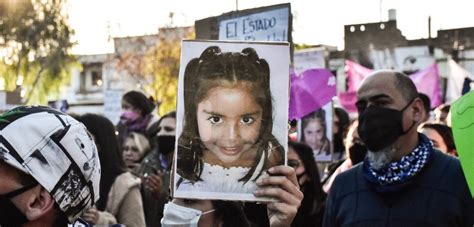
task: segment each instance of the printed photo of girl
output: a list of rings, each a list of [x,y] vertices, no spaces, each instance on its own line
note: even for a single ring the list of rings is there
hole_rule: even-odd
[[[182,65],[185,65],[182,87],[184,106],[184,112],[178,106],[178,117],[182,114],[182,120],[178,118],[179,128],[177,143],[177,150],[174,197],[233,200],[257,200],[252,194],[257,188],[256,181],[267,174],[266,170],[273,166],[285,164],[286,156],[286,136],[278,138],[272,133],[275,129],[275,111],[280,111],[287,116],[288,106],[288,69],[279,79],[281,90],[273,91],[279,93],[286,93],[286,105],[280,105],[277,109],[272,96],[270,65],[266,59],[261,58],[252,44],[244,43],[214,42],[206,47],[199,56]],[[280,133],[287,131],[287,118],[279,117],[285,121],[278,123]],[[225,47],[237,45],[240,51],[222,51]],[[289,58],[289,52],[282,51],[283,58]],[[287,46],[280,44],[281,50],[288,50]],[[184,55],[186,45],[184,40],[182,56]],[[190,42],[198,45],[203,46],[201,42]],[[271,44],[258,44],[264,46]]]

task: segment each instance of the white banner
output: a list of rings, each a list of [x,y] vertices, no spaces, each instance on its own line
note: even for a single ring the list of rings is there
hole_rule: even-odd
[[[116,126],[120,119],[121,109],[121,101],[123,93],[122,91],[118,90],[105,90],[104,95],[104,116],[110,120]]]
[[[246,16],[224,20],[219,23],[219,40],[238,40],[261,41],[288,41],[289,15],[289,8],[282,8],[263,12],[257,13]]]
[[[325,61],[325,50],[322,48],[310,48],[312,49],[307,49],[295,51],[294,56],[294,70],[297,75],[298,75],[305,71],[305,70],[317,68],[326,68]]]

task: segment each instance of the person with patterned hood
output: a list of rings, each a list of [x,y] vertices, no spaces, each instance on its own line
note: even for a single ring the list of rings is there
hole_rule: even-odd
[[[358,132],[361,140],[365,143],[368,151],[364,162],[338,175],[332,185],[326,205],[326,211],[323,226],[452,226],[474,226],[474,201],[471,196],[466,180],[458,159],[447,155],[436,149],[427,137],[417,132],[418,125],[423,121],[424,113],[423,104],[411,79],[402,73],[391,71],[377,71],[366,78],[357,92],[357,100],[356,104],[359,114]]]
[[[97,149],[93,139],[82,123],[65,114],[48,107],[34,106],[20,106],[0,115],[0,226],[5,227],[37,226],[46,227],[66,227],[70,223],[76,223],[80,215],[89,208],[95,205],[99,197],[99,186],[101,169]]]

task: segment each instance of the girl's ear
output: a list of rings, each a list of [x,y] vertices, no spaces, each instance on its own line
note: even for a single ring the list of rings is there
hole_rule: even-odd
[[[27,201],[26,207],[25,214],[28,220],[32,221],[40,219],[53,214],[55,201],[54,200],[47,190],[42,187],[43,186],[38,185],[31,191],[33,191],[29,197]]]

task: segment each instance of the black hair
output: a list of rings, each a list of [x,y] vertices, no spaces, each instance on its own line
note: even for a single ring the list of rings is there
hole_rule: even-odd
[[[453,135],[452,130],[449,126],[443,124],[435,123],[426,123],[422,125],[421,128],[427,128],[435,130],[442,138],[447,147],[448,153],[454,153],[456,149]]]
[[[150,126],[147,130],[146,134],[150,140],[156,137],[156,135],[158,132],[159,127],[163,119],[169,118],[173,118],[176,119],[176,111],[172,111],[164,115],[156,122],[150,125]]]
[[[153,101],[145,96],[142,92],[136,91],[129,91],[123,95],[122,99],[130,104],[135,108],[136,108],[142,111],[141,112],[142,116],[145,116],[151,113],[155,107],[155,105]]]
[[[68,227],[69,225],[69,221],[65,213],[60,209],[59,205],[55,202],[54,207],[54,208],[56,212],[56,218],[53,225],[55,227]]]
[[[253,48],[246,48],[239,52],[221,52],[220,48],[216,46],[212,46],[205,49],[202,53],[199,58],[195,58],[188,62],[184,74],[184,102],[185,110],[183,127],[183,131],[178,140],[178,155],[177,166],[178,174],[184,178],[194,182],[199,181],[203,166],[202,155],[205,148],[200,139],[197,122],[197,104],[201,102],[207,95],[210,89],[221,85],[223,80],[231,83],[235,83],[244,81],[249,83],[252,87],[251,91],[253,96],[262,109],[262,122],[257,143],[257,153],[254,160],[254,164],[247,174],[239,180],[246,182],[250,180],[262,155],[265,157],[276,156],[279,164],[283,164],[284,152],[283,148],[272,134],[273,119],[273,113],[272,98],[270,88],[270,71],[268,63],[263,59],[261,59]],[[270,166],[269,160],[265,159],[262,171]],[[260,176],[261,171],[256,178],[254,180]]]
[[[436,108],[440,110],[439,111],[446,113],[449,113],[451,105],[447,104],[442,104]]]
[[[340,131],[347,132],[348,128],[350,124],[350,121],[348,113],[342,108],[336,107],[334,108],[335,114],[339,120],[338,126],[340,130]]]
[[[349,116],[347,112],[343,109],[338,107],[334,107],[334,112],[338,119],[338,122],[336,122],[338,128],[338,132],[333,132],[333,142],[334,152],[341,152],[341,157],[345,150],[344,139],[346,137],[350,122]]]
[[[232,201],[210,200],[215,210],[216,217],[222,221],[222,227],[246,227],[250,226],[240,203]]]
[[[288,144],[289,148],[291,148],[297,153],[303,164],[305,168],[305,174],[307,174],[309,178],[309,182],[302,187],[304,195],[304,197],[298,212],[299,215],[314,215],[320,213],[324,209],[326,196],[325,192],[323,191],[318,169],[314,160],[312,148],[307,145],[303,143],[294,142],[290,141]]]
[[[77,118],[77,120],[83,123],[87,129],[94,137],[98,152],[101,168],[100,197],[96,204],[98,210],[105,210],[110,189],[117,176],[125,172],[125,165],[121,156],[118,143],[118,139],[115,133],[115,128],[111,121],[102,116],[94,114],[85,114]]]
[[[399,91],[400,93],[407,102],[413,101],[415,98],[419,97],[419,94],[415,85],[413,81],[406,75],[400,72],[395,71],[394,74],[394,80],[396,84],[395,87],[400,90]]]
[[[150,143],[151,149],[152,150],[154,150],[157,146],[157,135],[159,128],[160,125],[163,120],[167,118],[171,118],[176,119],[176,111],[172,111],[164,115],[157,121],[150,125],[146,132],[146,136],[148,137]]]
[[[422,100],[424,109],[427,114],[430,112],[431,108],[431,102],[430,98],[425,94],[420,92],[418,93],[418,97]]]

